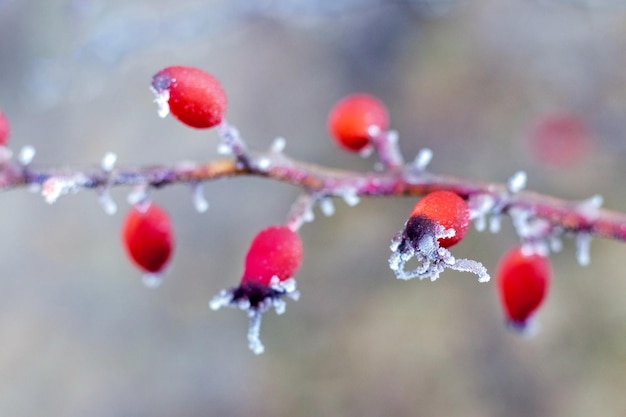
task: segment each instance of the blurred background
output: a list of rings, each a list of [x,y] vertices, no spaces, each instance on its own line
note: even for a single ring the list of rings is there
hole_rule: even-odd
[[[299,191],[286,185],[248,177],[206,184],[205,191],[212,207],[202,215],[194,210],[189,189],[180,185],[155,192],[152,197],[170,211],[178,235],[172,269],[159,290],[144,289],[138,273],[126,258],[118,237],[129,188],[112,191],[121,211],[114,216],[105,215],[92,191],[64,197],[49,207],[40,196],[20,189],[0,195],[0,416],[360,416],[622,416],[626,414],[626,309],[625,244],[594,239],[590,267],[577,265],[571,240],[553,258],[555,278],[547,301],[537,316],[542,330],[534,339],[521,337],[505,329],[493,282],[479,285],[473,275],[447,272],[436,282],[397,282],[387,265],[390,237],[403,226],[414,199],[365,199],[353,209],[338,201],[336,214],[302,227],[306,258],[297,279],[303,296],[282,315],[266,314],[261,333],[267,352],[257,358],[247,350],[245,315],[236,310],[209,311],[207,301],[222,288],[237,284],[248,244],[258,229],[283,220]],[[230,100],[228,120],[238,126],[251,147],[264,150],[277,135],[287,138],[287,152],[297,159],[355,170],[370,170],[373,162],[338,152],[326,133],[327,112],[342,95],[359,90],[375,94],[386,102],[408,160],[422,147],[434,149],[432,171],[503,183],[516,169],[528,170],[530,189],[578,201],[602,193],[607,207],[626,212],[625,166],[626,142],[626,5],[620,0],[395,0],[136,1],[72,0],[0,0],[0,106],[12,123],[11,147],[36,146],[36,166],[96,166],[107,150],[117,152],[120,165],[130,166],[216,158],[216,132],[190,130],[170,118],[159,120],[149,85],[152,74],[170,64],[194,65],[211,72],[222,81]],[[493,272],[501,254],[517,241],[508,220],[499,235],[472,231],[453,253],[482,261]]]

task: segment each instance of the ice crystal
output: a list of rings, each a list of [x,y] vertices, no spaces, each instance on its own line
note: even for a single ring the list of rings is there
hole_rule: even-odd
[[[28,166],[33,160],[36,154],[36,149],[32,146],[28,145],[21,148],[21,149],[18,155],[18,159],[19,163],[23,166]]]
[[[50,177],[42,184],[42,195],[47,203],[51,204],[57,201],[60,196],[71,192],[74,193],[78,192],[89,180],[85,174],[79,173],[69,177]]]
[[[113,170],[117,160],[117,156],[116,154],[112,152],[107,152],[103,157],[101,161],[101,169],[105,172],[109,173]]]
[[[135,187],[127,197],[127,202],[131,205],[135,205],[147,200],[148,196],[147,187],[144,183]]]
[[[114,215],[117,211],[117,206],[115,202],[112,198],[109,191],[108,186],[99,191],[98,199],[99,203],[107,215]]]
[[[470,272],[478,276],[478,282],[488,282],[490,277],[485,267],[479,262],[468,259],[456,259],[448,249],[439,246],[438,239],[453,237],[455,233],[453,229],[445,229],[440,225],[434,223],[432,232],[424,234],[417,243],[410,241],[404,231],[398,232],[392,240],[390,247],[392,254],[389,259],[389,265],[398,279],[409,280],[414,278],[436,280],[446,268],[464,272]],[[410,271],[405,269],[406,263],[414,258],[420,265]]]
[[[499,233],[501,229],[501,225],[502,217],[499,213],[491,216],[489,223],[489,231],[494,234]]]
[[[487,228],[487,217],[490,213],[496,215],[498,214],[494,209],[496,202],[493,196],[486,194],[472,196],[469,200],[468,203],[470,211],[470,219],[474,220],[475,229],[482,232]]]
[[[507,187],[510,193],[516,194],[523,190],[526,186],[527,180],[527,175],[525,171],[518,171],[508,180]]]
[[[218,154],[226,156],[231,155],[232,155],[232,148],[228,145],[224,143],[219,143],[217,147],[217,150]]]
[[[271,161],[269,158],[261,157],[263,158],[258,158],[258,160],[256,162],[256,167],[261,170],[263,171],[267,171],[271,166]]]
[[[576,235],[576,257],[577,261],[581,266],[585,266],[589,265],[590,261],[590,251],[591,235],[588,233],[581,232]]]
[[[335,212],[335,207],[333,202],[331,198],[326,197],[321,199],[320,199],[319,203],[320,207],[320,209],[324,215],[328,217],[332,216]]]
[[[278,138],[275,138],[271,145],[270,150],[273,153],[282,153],[284,150],[286,146],[286,142],[285,138],[281,137],[276,137]]]
[[[284,314],[286,307],[285,297],[298,301],[300,294],[295,279],[290,278],[281,282],[276,276],[272,278],[269,288],[256,283],[243,283],[238,287],[227,290],[223,290],[209,302],[209,307],[213,310],[217,310],[223,307],[228,307],[237,308],[246,311],[249,319],[249,325],[247,334],[248,344],[251,351],[256,354],[260,354],[264,352],[264,347],[260,338],[261,321],[263,313],[273,308],[277,314]],[[262,298],[258,298],[261,293]]]
[[[413,162],[413,167],[418,171],[424,171],[430,163],[433,157],[433,151],[428,148],[422,148],[418,153],[415,158]]]
[[[360,201],[360,199],[357,193],[356,189],[350,187],[346,187],[341,190],[338,191],[338,193],[343,199],[348,206],[352,207],[357,205]]]
[[[165,89],[158,91],[151,86],[151,89],[155,95],[154,102],[157,104],[158,108],[157,112],[159,117],[164,118],[170,113],[169,100],[170,96],[169,89]]]
[[[201,184],[195,184],[192,186],[193,198],[192,196],[194,206],[196,210],[200,213],[206,212],[209,207],[209,203],[206,199],[203,192],[203,188]]]
[[[162,275],[157,273],[146,273],[142,275],[142,282],[146,288],[155,288],[159,287],[162,283]]]

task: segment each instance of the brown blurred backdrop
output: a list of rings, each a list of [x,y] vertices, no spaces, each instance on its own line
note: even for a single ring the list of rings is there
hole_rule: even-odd
[[[594,240],[590,267],[577,266],[571,241],[554,257],[555,280],[547,303],[539,314],[542,332],[528,340],[505,330],[492,283],[478,284],[473,276],[448,271],[436,283],[396,281],[387,264],[389,238],[401,227],[414,201],[365,199],[355,209],[337,201],[337,213],[302,228],[306,260],[297,278],[303,297],[282,316],[267,314],[261,332],[268,352],[257,358],[247,350],[245,315],[233,310],[210,312],[206,302],[220,289],[237,283],[246,248],[254,233],[265,225],[282,221],[299,190],[278,183],[242,178],[206,184],[209,213],[195,213],[188,188],[177,186],[154,193],[153,198],[171,211],[179,245],[164,285],[155,291],[142,288],[138,273],[125,258],[118,234],[128,188],[112,192],[122,210],[112,218],[103,213],[93,192],[64,197],[50,207],[38,195],[19,190],[0,195],[0,417],[173,416],[626,416],[626,280],[623,263],[626,244]],[[626,192],[623,188],[626,120],[626,8],[614,1],[446,0],[419,1],[331,0],[206,1],[0,0],[0,105],[12,122],[11,146],[35,145],[38,166],[96,165],[107,150],[117,152],[121,166],[215,158],[216,133],[190,130],[171,119],[159,120],[148,86],[153,72],[172,64],[196,65],[212,72],[222,81],[231,101],[227,119],[238,126],[252,147],[265,149],[277,135],[287,137],[289,155],[313,162],[359,170],[370,170],[371,162],[337,152],[326,133],[325,118],[334,101],[350,91],[366,91],[379,95],[387,104],[407,158],[426,146],[434,149],[433,171],[501,182],[518,169],[528,170],[530,189],[578,200],[600,192],[609,207],[626,211]],[[546,112],[563,110],[581,114],[593,133],[591,150],[576,164],[566,169],[539,164],[524,143],[529,124]],[[507,220],[500,234],[471,232],[454,253],[482,261],[493,271],[500,253],[517,241]]]

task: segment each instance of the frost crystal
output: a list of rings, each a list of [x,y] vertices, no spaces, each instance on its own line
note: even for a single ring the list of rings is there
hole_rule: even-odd
[[[101,206],[107,215],[114,215],[117,211],[117,206],[115,202],[112,198],[108,189],[109,188],[103,188],[99,193],[98,199]]]
[[[576,234],[576,257],[577,261],[581,266],[585,266],[589,265],[590,261],[590,249],[591,235],[587,233],[581,233]]]
[[[70,177],[50,177],[42,184],[42,195],[47,203],[51,204],[57,201],[60,196],[71,192],[76,193],[88,182],[88,178],[81,172]]]
[[[227,290],[223,290],[209,302],[209,307],[213,310],[217,310],[223,307],[229,307],[241,309],[247,312],[249,320],[249,326],[247,335],[249,349],[256,354],[260,354],[264,352],[264,347],[260,338],[260,333],[262,314],[273,308],[277,314],[284,314],[286,307],[285,297],[298,301],[300,294],[297,288],[295,279],[290,278],[281,282],[276,276],[272,278],[269,288],[253,282],[243,283],[238,287]]]
[[[588,199],[583,201],[580,205],[579,209],[582,214],[591,219],[597,218],[598,214],[598,209],[600,209],[604,201],[602,196],[598,194],[593,196]]]
[[[430,163],[433,157],[433,151],[428,148],[422,148],[418,153],[415,158],[413,163],[413,167],[418,171],[424,171]]]
[[[355,188],[347,187],[339,191],[339,194],[343,199],[348,206],[352,207],[357,205],[360,201],[360,199]]]
[[[501,229],[501,224],[502,216],[499,214],[495,214],[490,218],[489,225],[489,231],[494,234],[498,233]]]
[[[162,283],[162,278],[161,274],[151,273],[147,273],[143,275],[142,276],[142,282],[146,288],[155,288],[159,287]]]
[[[20,164],[24,166],[28,166],[33,160],[35,156],[36,152],[35,148],[33,146],[27,145],[29,146],[24,146],[20,151],[18,155],[18,160]]]
[[[527,179],[527,175],[525,171],[518,171],[510,178],[507,184],[508,191],[514,194],[518,193],[526,187]]]
[[[219,143],[217,147],[217,152],[218,154],[227,156],[228,155],[232,155],[232,148],[228,145],[223,143]]]
[[[193,198],[193,203],[196,210],[200,213],[206,212],[209,207],[209,203],[206,199],[203,192],[203,188],[201,184],[196,184],[192,186]]]
[[[319,203],[320,207],[320,209],[324,215],[328,217],[332,216],[335,212],[335,207],[333,202],[331,198],[322,198]]]
[[[263,353],[265,349],[260,339],[260,331],[262,318],[262,314],[257,310],[248,310],[249,326],[247,335],[249,348],[254,354],[258,355]]]
[[[114,152],[109,152],[104,155],[104,156],[101,161],[101,169],[105,172],[111,172],[113,169],[117,160],[117,156]]]
[[[276,137],[278,138],[275,138],[271,145],[270,150],[273,153],[282,153],[284,150],[286,146],[286,142],[285,138],[281,137]]]
[[[127,202],[131,205],[135,205],[147,200],[148,197],[146,185],[140,185],[135,187],[131,193],[130,192],[127,198]]]
[[[468,203],[470,210],[470,219],[473,219],[476,230],[483,231],[487,228],[487,217],[494,209],[496,203],[494,198],[486,193],[482,195],[473,196],[469,199]]]
[[[154,92],[155,96],[154,102],[158,105],[158,117],[165,118],[170,112],[170,108],[168,103],[170,96],[169,89],[164,89],[158,93],[156,89],[151,87],[152,91]]]
[[[490,277],[485,267],[479,262],[467,259],[456,259],[448,249],[439,247],[438,239],[453,237],[456,232],[452,229],[444,229],[441,225],[435,224],[433,233],[425,233],[416,245],[408,239],[404,231],[399,232],[392,240],[390,247],[392,254],[389,259],[389,266],[398,279],[409,280],[414,278],[436,280],[446,268],[464,272],[470,272],[478,276],[478,282],[489,282]],[[413,257],[420,265],[412,270],[405,270],[405,266]]]
[[[271,166],[271,162],[269,158],[259,158],[257,161],[256,165],[258,169],[265,171],[269,169]]]

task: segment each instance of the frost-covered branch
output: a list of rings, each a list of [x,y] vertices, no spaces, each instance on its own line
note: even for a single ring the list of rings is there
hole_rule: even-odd
[[[412,163],[405,165],[399,170],[356,172],[312,164],[291,158],[281,152],[259,152],[249,151],[247,155],[248,164],[242,164],[239,159],[219,159],[196,163],[186,162],[170,166],[160,165],[137,167],[115,167],[108,169],[101,167],[88,170],[66,168],[62,169],[40,169],[31,164],[5,157],[0,163],[0,191],[22,188],[40,191],[48,202],[53,202],[62,195],[86,189],[103,190],[113,187],[126,186],[140,186],[148,188],[158,188],[178,184],[197,185],[225,178],[249,176],[262,177],[299,187],[319,201],[327,201],[329,197],[343,198],[350,204],[356,203],[358,197],[387,197],[420,196],[436,190],[450,190],[468,200],[474,212],[473,217],[480,225],[480,217],[491,216],[492,220],[504,214],[528,221],[543,221],[543,228],[555,231],[581,233],[611,239],[626,241],[626,214],[601,208],[597,198],[581,201],[569,201],[527,190],[511,190],[510,184],[487,182],[432,173]]]

